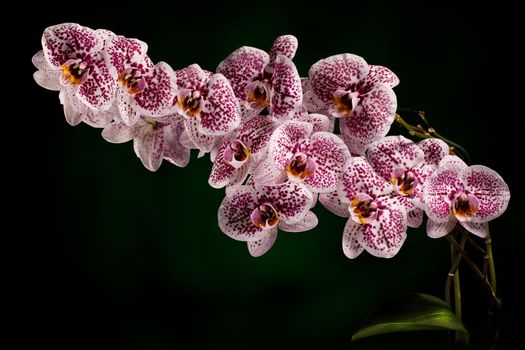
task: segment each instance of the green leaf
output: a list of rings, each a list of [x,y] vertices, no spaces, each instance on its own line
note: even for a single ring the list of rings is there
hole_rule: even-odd
[[[370,336],[388,333],[397,332],[423,330],[449,330],[457,332],[457,342],[468,346],[469,336],[468,332],[464,326],[456,317],[450,309],[446,302],[431,295],[414,293],[398,297],[382,305],[372,313],[366,321],[363,327],[358,330],[352,337],[352,341]]]

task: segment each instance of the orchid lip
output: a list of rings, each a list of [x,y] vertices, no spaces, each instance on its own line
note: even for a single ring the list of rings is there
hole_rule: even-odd
[[[269,83],[262,81],[255,81],[245,86],[246,101],[249,107],[253,109],[260,109],[268,106],[270,102],[270,87]]]
[[[77,59],[70,59],[65,62],[62,66],[62,74],[64,81],[65,81],[72,85],[79,85],[83,83],[88,77],[87,73],[89,69],[87,62],[79,58]]]
[[[182,114],[187,118],[191,118],[198,117],[201,111],[202,95],[200,91],[198,90],[182,89],[179,94],[177,99],[179,107],[181,108],[183,112]]]
[[[231,141],[224,151],[224,154],[223,154],[225,162],[237,169],[243,166],[249,159],[251,155],[250,149],[244,143],[237,139]]]
[[[417,180],[414,174],[411,170],[406,170],[403,168],[396,168],[392,173],[391,179],[390,181],[393,186],[395,192],[402,196],[408,197],[412,197],[416,188],[418,184]]]
[[[251,212],[250,218],[252,222],[256,227],[264,229],[270,229],[274,227],[278,224],[279,219],[279,215],[276,209],[269,203],[265,203],[260,205]]]
[[[339,117],[349,117],[354,109],[355,109],[360,100],[359,96],[359,92],[347,91],[339,89],[334,92],[332,99],[332,109],[335,115]]]
[[[298,152],[291,158],[286,167],[286,171],[289,179],[293,181],[299,182],[303,181],[313,175],[317,169],[317,164],[313,158],[302,152]]]
[[[141,92],[145,89],[146,85],[142,72],[138,69],[134,68],[128,68],[119,74],[119,81],[121,85],[126,88],[129,94],[136,94]]]
[[[452,212],[454,216],[460,221],[466,221],[475,214],[478,210],[479,206],[479,202],[478,198],[473,195],[469,194],[465,192],[461,192],[456,195],[454,200],[452,204]]]
[[[357,193],[353,200],[352,200],[348,209],[352,220],[360,224],[367,224],[371,221],[376,219],[377,215],[377,211],[380,206],[378,202],[372,197],[364,193]]]

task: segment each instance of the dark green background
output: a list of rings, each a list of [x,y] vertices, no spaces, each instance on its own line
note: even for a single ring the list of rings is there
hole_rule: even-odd
[[[26,21],[18,52],[17,80],[22,82],[24,121],[28,126],[22,133],[23,143],[14,149],[28,179],[17,185],[5,184],[7,190],[15,190],[20,231],[11,232],[20,243],[13,266],[22,267],[13,284],[20,302],[13,302],[16,312],[12,323],[24,333],[17,338],[20,344],[32,341],[58,349],[104,348],[137,349],[224,348],[228,349],[261,348],[444,349],[448,345],[446,332],[423,332],[383,336],[350,344],[350,337],[367,314],[378,304],[402,293],[417,291],[441,296],[450,258],[447,241],[427,239],[424,230],[411,230],[402,251],[392,260],[375,259],[365,253],[354,262],[345,258],[341,250],[341,236],[345,220],[332,215],[319,205],[316,210],[321,222],[315,230],[301,234],[281,234],[271,252],[258,259],[250,257],[244,244],[227,238],[217,227],[216,214],[224,192],[208,187],[209,159],[193,159],[185,170],[166,164],[155,174],[147,171],[133,153],[132,144],[114,145],[104,142],[99,131],[83,125],[71,129],[66,123],[56,93],[41,89],[32,80],[31,55],[40,49],[40,36],[45,26],[70,21],[145,40],[154,61],[164,60],[177,69],[196,62],[210,71],[234,49],[246,44],[267,50],[276,36],[290,32],[300,39],[295,62],[303,77],[312,63],[327,56],[348,51],[362,56],[370,63],[388,66],[402,79],[396,90],[399,105],[425,109],[436,130],[461,143],[471,152],[473,163],[486,165],[498,171],[509,183],[513,196],[508,211],[492,225],[500,292],[505,304],[501,341],[502,350],[519,343],[523,306],[521,295],[523,231],[519,220],[523,202],[517,162],[524,159],[516,139],[523,117],[518,64],[523,63],[514,50],[524,39],[518,36],[518,12],[499,2],[488,8],[478,4],[462,8],[453,5],[429,6],[424,2],[410,6],[387,2],[301,5],[284,3],[245,2],[245,8],[217,3],[172,2],[167,5],[149,1],[134,5],[96,6],[89,2],[57,3],[35,11]],[[485,326],[485,293],[467,269],[463,272],[466,323],[473,336],[473,349],[479,349]]]

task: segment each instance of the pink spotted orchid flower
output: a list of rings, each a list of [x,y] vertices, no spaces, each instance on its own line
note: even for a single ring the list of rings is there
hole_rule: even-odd
[[[106,63],[104,48],[114,35],[114,34],[106,30],[95,30],[72,23],[65,23],[46,28],[43,34],[42,41],[43,50],[33,61],[41,73],[35,73],[35,78],[39,83],[48,84],[47,88],[51,87],[63,89],[73,107],[76,105],[76,99],[96,111],[106,111],[113,105],[117,83],[116,77],[112,75]],[[60,85],[55,84],[57,79]]]
[[[408,225],[411,227],[419,227],[423,220],[423,186],[426,180],[433,172],[444,157],[449,154],[449,147],[444,141],[434,138],[425,139],[417,144],[410,140],[402,136],[388,136],[372,143],[368,147],[366,151],[366,158],[376,173],[391,183],[394,191],[398,195],[407,198],[411,207],[408,216]]]
[[[302,184],[289,182],[264,186],[258,186],[244,185],[232,187],[232,189],[224,199],[218,211],[219,226],[222,232],[236,240],[248,242],[249,253],[255,256],[260,256],[270,249],[275,241],[278,228],[284,231],[293,232],[299,232],[309,230],[317,225],[317,218],[310,210],[313,203],[312,193]]]
[[[205,153],[210,152],[217,141],[217,137],[225,135],[236,129],[240,124],[241,118],[239,105],[229,81],[221,74],[214,74],[204,70],[198,64],[194,64],[175,72],[176,82],[178,88],[175,103],[177,112],[184,117],[185,131],[185,136],[192,148],[196,148]]]
[[[255,116],[250,119],[245,121],[236,135],[225,138],[215,157],[209,180],[209,184],[215,188],[221,188],[228,185],[232,186],[243,183],[243,182],[254,167],[255,169],[259,163],[266,158],[269,142],[274,131],[278,126],[277,120],[271,116]]]
[[[310,112],[325,112],[334,117],[340,118],[340,127],[342,136],[352,153],[362,155],[368,144],[385,136],[389,130],[394,118],[397,106],[396,96],[392,89],[400,82],[397,76],[387,68],[380,66],[369,65],[362,57],[351,54],[340,54],[320,60],[309,69],[309,79],[302,83],[305,87],[304,98],[305,105]]]
[[[241,102],[247,116],[257,115],[266,108],[271,115],[278,118],[291,118],[302,107],[302,89],[300,77],[292,60],[297,49],[297,39],[291,35],[284,35],[277,38],[274,42],[269,53],[256,48],[245,46],[236,50],[217,66],[217,72],[223,74],[231,83],[237,97]]]
[[[291,181],[305,184],[312,192],[321,193],[334,191],[337,187],[337,182],[345,163],[350,157],[350,153],[342,140],[334,134],[324,131],[313,132],[315,124],[302,121],[291,120],[285,122],[275,130],[270,140],[268,154],[269,164],[262,164],[267,165],[263,176],[258,173],[262,170],[257,168],[255,178],[271,180],[280,177],[282,173]]]
[[[343,252],[349,258],[354,259],[365,250],[376,257],[390,258],[396,255],[406,239],[407,219],[407,202],[400,196],[396,195],[390,183],[377,174],[372,167],[363,157],[353,157],[346,163],[338,186],[338,198],[332,198],[332,203],[339,203],[332,206],[339,209],[335,213],[349,218],[345,226],[343,236]],[[328,198],[324,197],[323,202]]]
[[[146,54],[147,50],[147,44],[137,39],[131,39],[114,35],[107,45],[105,58],[111,73],[118,79],[118,86],[116,94],[117,105],[121,119],[127,125],[131,126],[138,122],[142,114],[153,117],[159,117],[167,114],[171,108],[174,96],[173,71],[167,63],[160,62],[155,66]]]
[[[438,168],[426,181],[423,193],[426,213],[428,217],[427,226],[427,235],[432,238],[443,237],[453,230],[457,222],[468,231],[480,237],[487,237],[487,223],[498,217],[506,210],[510,197],[509,188],[501,176],[491,169],[481,165],[467,166],[458,156],[446,156],[441,161]]]
[[[155,118],[147,116],[141,116],[137,122],[131,126],[127,125],[124,121],[117,119],[114,121],[102,131],[103,138],[112,143],[123,143],[133,140],[133,144],[135,153],[145,167],[151,171],[157,171],[164,159],[179,167],[184,167],[188,164],[190,157],[190,150],[182,146],[180,142],[181,135],[184,130],[183,118],[175,114],[162,117]]]

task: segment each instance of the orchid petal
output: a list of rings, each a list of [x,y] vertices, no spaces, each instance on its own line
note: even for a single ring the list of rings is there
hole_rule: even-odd
[[[189,163],[190,157],[190,150],[182,145],[180,141],[182,133],[184,132],[185,128],[183,119],[179,116],[178,116],[166,126],[165,125],[163,129],[164,135],[163,135],[165,143],[164,147],[163,158],[167,160],[173,164],[179,167],[185,167]]]
[[[237,98],[243,101],[247,98],[246,97],[244,89],[246,85],[254,80],[258,75],[262,73],[265,67],[269,62],[269,57],[267,53],[259,49],[246,46],[238,49],[233,52],[224,60],[219,64],[216,71],[224,75],[230,82]]]
[[[258,204],[256,193],[252,186],[237,186],[235,192],[224,198],[219,208],[218,215],[218,223],[221,231],[233,239],[243,241],[256,241],[264,237],[268,231],[255,226],[251,220],[250,215]]]
[[[248,250],[251,256],[255,257],[259,257],[263,255],[269,251],[275,243],[277,236],[277,228],[275,227],[265,232],[264,236],[260,239],[255,241],[247,241]]]
[[[279,55],[282,55],[286,57],[291,60],[295,55],[298,45],[298,41],[296,37],[292,35],[284,35],[277,37],[273,43],[271,48],[269,52],[270,64],[274,63]]]
[[[259,199],[259,203],[270,203],[277,211],[282,221],[289,225],[293,225],[303,220],[305,216],[311,207],[313,200],[312,194],[304,185],[292,182],[284,182],[286,183],[257,187],[257,196]]]
[[[408,170],[423,162],[424,158],[424,152],[412,141],[402,136],[388,136],[370,144],[366,151],[366,157],[376,172],[386,180],[390,180],[395,169],[400,168]]]
[[[293,154],[291,153],[295,145],[302,141],[309,136],[313,128],[311,124],[297,121],[287,121],[275,130],[270,140],[268,154],[270,159],[273,163],[277,170],[284,170]]]
[[[365,228],[365,225],[358,224],[351,219],[348,219],[343,232],[343,237],[342,244],[344,253],[348,258],[353,259],[357,257],[364,251],[364,247],[358,242],[357,236],[362,236]]]
[[[443,237],[450,233],[454,228],[457,222],[457,221],[452,215],[446,221],[442,222],[437,222],[429,218],[426,225],[427,236],[434,239]]]
[[[240,125],[241,118],[239,105],[231,86],[227,79],[221,74],[214,74],[211,78],[208,84],[209,93],[204,103],[204,107],[200,114],[199,131],[204,134],[213,136],[224,135],[232,131]]]
[[[370,67],[362,57],[351,54],[339,54],[321,60],[315,63],[309,70],[309,78],[312,91],[315,96],[321,101],[326,104],[331,103],[334,92],[338,89],[346,89],[351,85],[356,84],[361,80],[367,76]]]
[[[358,193],[364,193],[377,196],[384,195],[392,192],[391,185],[376,173],[373,169],[370,164],[366,162],[363,158],[357,157],[353,157],[347,161],[343,169],[341,180],[338,184],[338,192],[340,197],[343,202],[350,203]]]
[[[385,85],[379,85],[367,93],[360,96],[360,101],[348,118],[341,118],[340,123],[345,125],[349,137],[368,143],[379,139],[383,137],[387,134],[394,119],[397,106],[397,101],[396,96],[392,89]]]
[[[279,229],[283,231],[295,233],[304,232],[311,230],[316,227],[318,223],[318,219],[316,215],[312,211],[308,211],[304,218],[300,222],[291,225],[281,221],[278,225]]]
[[[350,153],[342,140],[337,136],[328,132],[317,132],[312,135],[310,142],[309,152],[317,164],[317,168],[313,174],[303,182],[314,192],[331,192],[337,189],[337,182],[340,175],[346,162],[350,157]]]
[[[297,110],[302,106],[302,89],[300,77],[295,66],[291,60],[284,56],[278,56],[274,64],[274,69],[272,81],[272,90],[270,112],[273,116],[280,118],[292,118]]]
[[[492,220],[500,216],[507,208],[510,198],[510,192],[508,186],[498,173],[491,169],[481,165],[472,165],[461,174],[461,178],[464,187],[468,192],[476,197],[479,201],[478,209],[472,218],[472,222],[480,223]]]

